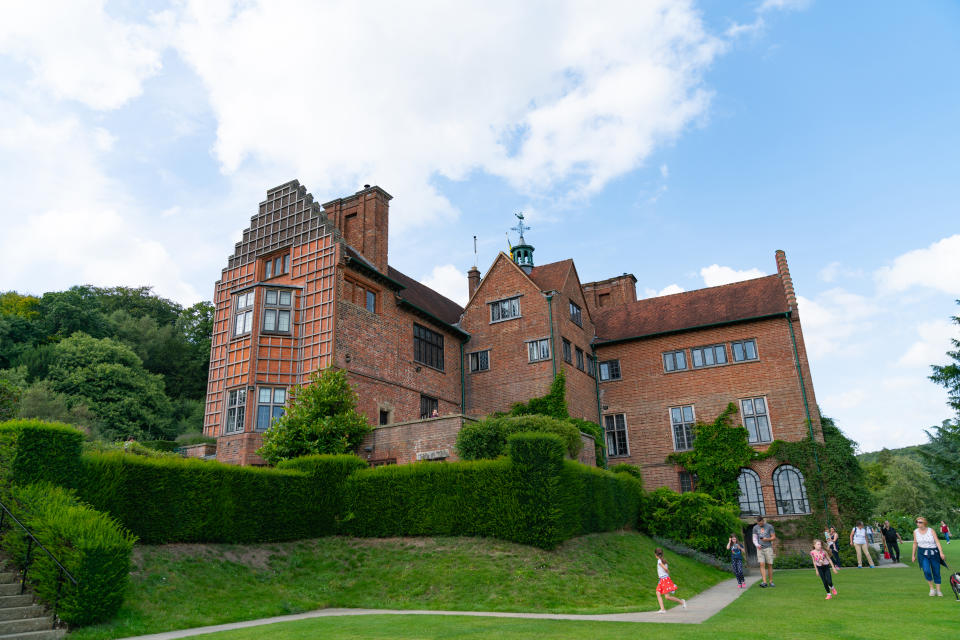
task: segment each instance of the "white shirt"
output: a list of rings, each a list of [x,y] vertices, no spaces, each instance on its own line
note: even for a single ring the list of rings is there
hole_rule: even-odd
[[[668,577],[669,573],[664,568],[660,561],[658,559],[657,566],[658,578]]]
[[[915,529],[914,534],[914,539],[920,548],[936,548],[936,537],[932,528],[928,527],[925,534],[920,534],[919,529]]]
[[[855,527],[853,534],[853,544],[866,544],[866,529],[859,527]]]

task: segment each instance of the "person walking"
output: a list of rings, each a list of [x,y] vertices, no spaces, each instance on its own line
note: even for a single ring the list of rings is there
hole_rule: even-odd
[[[834,527],[829,527],[829,536],[827,544],[827,547],[832,556],[834,566],[838,568],[842,566],[839,554],[839,535]]]
[[[774,557],[773,542],[776,538],[774,527],[765,521],[764,516],[758,516],[753,531],[754,544],[757,550],[757,557],[761,574],[760,588],[775,587],[773,580],[773,567]]]
[[[678,588],[673,582],[669,575],[668,564],[664,558],[663,552],[662,548],[656,548],[655,553],[657,560],[658,583],[655,591],[659,605],[659,609],[658,613],[665,613],[663,598],[680,603],[685,610],[686,607],[686,601],[672,595]]]
[[[865,554],[871,569],[875,567],[867,542],[867,532],[863,525],[863,521],[857,521],[857,525],[851,530],[850,537],[850,544],[855,547],[857,558],[858,568],[862,568],[862,559],[861,554]]]
[[[838,593],[833,584],[831,570],[835,573],[838,572],[829,554],[823,549],[822,542],[818,539],[813,540],[813,549],[809,552],[816,572],[821,580],[826,592],[826,600],[828,600]]]
[[[948,527],[945,522],[946,521],[941,521],[940,526],[941,533],[944,537],[948,545],[950,542],[950,531]]]
[[[892,526],[888,520],[884,520],[882,530],[883,536],[892,560],[898,563],[900,562],[900,553],[899,542],[903,542],[903,541],[898,531]]]
[[[729,539],[726,547],[731,553],[731,558],[732,568],[738,583],[738,588],[744,588],[745,582],[743,569],[744,547],[738,543],[737,535],[731,535]]]
[[[930,588],[929,595],[942,597],[940,567],[940,562],[942,555],[942,548],[938,537],[933,529],[928,526],[927,520],[923,517],[917,517],[916,522],[917,527],[914,532],[913,539],[912,557],[911,562],[917,562],[919,550],[919,565],[922,570]]]

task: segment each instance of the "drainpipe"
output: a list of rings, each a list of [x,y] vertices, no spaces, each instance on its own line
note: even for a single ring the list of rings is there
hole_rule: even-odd
[[[552,291],[546,294],[548,305],[550,329],[550,339],[553,373],[553,377],[555,378],[557,374],[557,369],[556,354],[554,334],[554,326],[552,316],[552,299],[556,291]]]
[[[830,526],[830,513],[825,489],[823,484],[822,471],[819,461],[819,457],[815,447],[816,443],[812,425],[812,420],[801,367],[795,333],[790,315],[791,311],[786,311],[784,316],[789,326],[795,364],[804,405],[810,438],[813,446],[813,450],[820,489],[824,504],[825,512],[828,526]]]
[[[599,389],[599,364],[595,347],[592,343],[591,346],[591,353],[594,364],[594,371],[595,389],[597,405],[597,423],[600,427],[601,431],[601,437],[605,440],[601,443],[604,448],[604,461],[605,467],[608,466],[608,462],[605,439],[604,425],[602,419],[602,412]]]

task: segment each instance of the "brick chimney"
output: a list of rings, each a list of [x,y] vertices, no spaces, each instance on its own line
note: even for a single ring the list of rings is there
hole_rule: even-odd
[[[341,232],[347,243],[378,269],[382,273],[387,274],[388,250],[389,202],[393,197],[378,186],[364,185],[363,189],[348,197],[336,199],[322,205],[326,215]]]
[[[468,297],[472,298],[480,283],[481,275],[477,267],[473,265],[468,272]]]
[[[797,312],[797,302],[794,288],[787,261],[784,250],[776,250],[775,255],[778,274],[781,280],[789,307],[791,311]]]

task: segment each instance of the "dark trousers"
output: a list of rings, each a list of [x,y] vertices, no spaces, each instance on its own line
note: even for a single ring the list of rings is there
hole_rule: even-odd
[[[831,589],[833,586],[830,564],[821,566],[819,564],[816,568],[820,578],[827,593],[831,593]]]
[[[842,563],[841,563],[837,545],[830,545],[830,550],[835,567],[842,567]]]
[[[732,567],[738,582],[738,584],[743,584],[745,581],[743,570],[743,562],[742,558],[732,558]]]
[[[900,551],[899,546],[897,541],[887,541],[887,547],[892,559],[896,562],[900,562]]]

